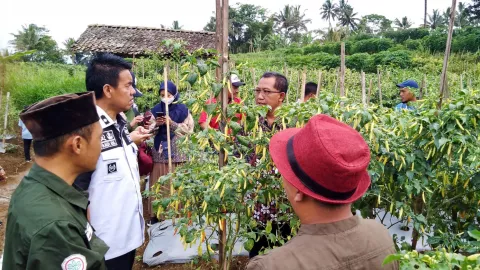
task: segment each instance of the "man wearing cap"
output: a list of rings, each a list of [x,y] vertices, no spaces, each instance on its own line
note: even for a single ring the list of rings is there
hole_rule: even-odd
[[[252,259],[247,266],[247,270],[271,269],[398,269],[398,264],[390,264],[382,268],[382,263],[386,256],[395,252],[393,242],[386,228],[374,220],[368,220],[352,215],[351,204],[362,197],[370,186],[370,177],[367,170],[370,160],[370,152],[368,146],[360,134],[349,126],[325,115],[318,115],[311,118],[304,128],[287,129],[273,136],[269,147],[272,158],[282,177],[284,188],[294,211],[301,221],[301,226],[297,235],[283,246],[272,250],[268,254]]]
[[[239,104],[243,102],[238,96],[239,91],[239,87],[245,84],[239,78],[236,74],[232,74],[230,78],[231,92],[229,90],[228,97],[228,102],[229,104],[233,102]],[[207,125],[208,116],[206,112],[202,111],[199,118],[199,123],[202,129],[206,129],[209,127],[215,129],[219,129],[220,120],[218,116],[213,116]],[[212,98],[208,100],[207,99],[206,104],[214,104],[217,102],[216,98]],[[236,114],[236,118],[237,118],[239,122],[242,118],[242,114]]]
[[[401,99],[401,103],[398,104],[395,108],[395,110],[400,110],[404,109],[409,110],[414,110],[414,107],[410,106],[413,101],[414,103],[415,101],[416,103],[417,99],[415,95],[414,89],[418,89],[418,87],[419,87],[417,82],[413,80],[408,80],[396,85],[399,89],[399,94]],[[409,104],[410,101],[410,105]]]
[[[86,214],[88,199],[72,185],[76,177],[80,174],[95,169],[96,161],[100,155],[102,130],[95,107],[94,95],[90,93],[70,94],[53,97],[28,107],[19,116],[33,136],[33,147],[36,158],[35,163],[29,172],[22,180],[12,196],[8,213],[3,262],[3,269],[8,270],[22,269],[41,270],[60,269],[67,270],[106,269],[104,256],[108,249],[107,245],[95,235],[95,229],[87,220]]]
[[[108,270],[131,269],[134,263],[135,251],[144,242],[144,230],[145,224],[143,216],[142,196],[140,192],[140,178],[137,157],[138,149],[136,145],[150,137],[147,130],[141,127],[130,134],[127,129],[127,121],[119,114],[131,108],[135,92],[130,71],[131,65],[122,58],[111,54],[101,54],[92,59],[87,68],[86,75],[86,84],[87,90],[95,93],[97,104],[96,111],[99,115],[103,133],[101,143],[101,155],[97,162],[96,170],[88,174],[84,174],[76,180],[76,184],[88,191],[90,203],[89,208],[90,220],[99,238],[103,240],[110,248],[105,256]]]

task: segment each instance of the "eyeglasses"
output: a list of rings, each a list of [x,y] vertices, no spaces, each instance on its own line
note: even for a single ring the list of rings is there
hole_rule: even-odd
[[[266,96],[268,96],[274,93],[282,93],[279,91],[274,91],[259,89],[254,89],[255,95],[259,95],[261,93]]]

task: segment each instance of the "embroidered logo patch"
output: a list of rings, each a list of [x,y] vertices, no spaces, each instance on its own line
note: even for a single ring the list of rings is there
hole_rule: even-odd
[[[110,123],[108,119],[107,120],[106,116],[102,115],[100,116],[101,120],[105,123],[104,124],[108,125]]]
[[[86,270],[87,268],[87,262],[85,256],[84,256],[80,254],[73,254],[64,259],[64,260],[61,265],[61,269],[66,270]]]
[[[102,141],[101,139],[102,146],[102,150],[111,148],[119,146],[115,138],[114,132],[111,130],[104,130],[102,136]]]
[[[112,162],[114,163],[109,163],[107,166],[108,175],[109,174],[117,172],[117,167],[116,162]]]
[[[87,222],[85,233],[88,240],[89,241],[91,241],[93,234],[93,229],[90,224],[91,223]]]

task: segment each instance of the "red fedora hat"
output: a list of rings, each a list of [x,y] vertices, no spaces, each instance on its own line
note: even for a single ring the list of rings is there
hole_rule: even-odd
[[[351,203],[361,198],[370,185],[370,177],[367,170],[370,159],[370,153],[368,145],[359,133],[349,126],[325,115],[318,115],[311,118],[304,128],[287,129],[274,135],[271,139],[269,149],[274,162],[284,179],[305,194],[317,200],[328,203],[341,204]]]

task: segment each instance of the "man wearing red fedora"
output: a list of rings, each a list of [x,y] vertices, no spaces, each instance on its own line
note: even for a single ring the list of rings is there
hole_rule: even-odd
[[[395,252],[393,241],[386,228],[381,224],[373,220],[367,220],[352,214],[351,204],[362,197],[369,187],[370,179],[367,169],[370,159],[369,147],[360,134],[349,126],[325,115],[316,115],[302,128],[287,129],[273,136],[269,147],[272,158],[283,179],[283,184],[289,201],[302,224],[297,235],[282,247],[274,249],[265,255],[256,257],[249,262],[247,269],[349,269],[353,266],[363,269],[398,269],[398,264],[390,264],[382,268],[382,263],[386,256]]]

